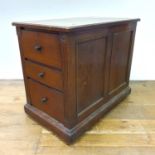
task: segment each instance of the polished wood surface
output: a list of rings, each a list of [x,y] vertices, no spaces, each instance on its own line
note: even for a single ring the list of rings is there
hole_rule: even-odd
[[[139,18],[135,18],[131,19],[127,18],[119,18],[101,17],[73,17],[73,18],[55,19],[42,20],[34,21],[15,22],[14,21],[13,25],[22,26],[26,26],[30,28],[35,28],[43,30],[41,29],[43,29],[55,31],[62,32],[69,32],[83,28],[81,29],[83,29],[91,27],[102,26],[103,24],[106,25],[110,25],[118,23],[118,24],[123,23],[127,23],[131,20],[136,22],[136,21],[140,20]]]
[[[27,98],[27,103],[24,107],[25,111],[38,122],[54,132],[67,143],[72,143],[81,135],[96,123],[99,119],[127,96],[131,91],[129,84],[129,80],[133,48],[134,41],[137,23],[140,19],[121,20],[117,19],[111,20],[113,19],[100,19],[89,18],[91,24],[83,19],[83,23],[74,27],[63,27],[72,31],[68,32],[57,31],[54,29],[48,29],[46,24],[43,26],[46,27],[42,30],[32,22],[32,28],[29,24],[25,25],[15,23],[18,36],[20,50]],[[76,23],[80,23],[80,20],[75,18]]]
[[[38,109],[43,111],[47,113],[49,115],[58,120],[63,120],[64,118],[64,111],[63,98],[64,98],[62,93],[60,92],[58,92],[47,87],[37,83],[37,82],[30,79],[28,81],[28,86],[30,90],[30,97],[34,107],[38,108]]]
[[[24,61],[25,71],[25,72],[28,77],[32,77],[33,79],[38,81],[46,85],[48,85],[53,88],[57,89],[61,91],[63,91],[63,76],[61,71],[57,70],[50,69],[50,68],[45,66],[39,65],[37,65],[37,64],[30,61]]]
[[[16,80],[2,81],[1,79],[0,84],[0,150],[0,154],[3,155],[74,155],[104,155],[102,154],[111,155],[155,155],[155,111],[154,113],[155,105],[155,94],[154,96],[155,88],[155,81],[150,81],[136,82],[132,81],[130,85],[132,89],[132,93],[122,102],[95,125],[92,129],[88,131],[75,143],[69,146],[64,143],[59,139],[51,132],[38,124],[25,114],[23,110],[24,103],[26,102],[24,87],[23,81]]]
[[[110,74],[109,77],[109,93],[112,93],[116,89],[122,85],[124,85],[126,82],[128,77],[127,76],[126,71],[127,73],[128,63],[128,58],[130,54],[130,52],[129,48],[131,43],[130,41],[132,33],[130,32],[115,32],[113,38],[113,46],[111,54]]]
[[[105,70],[105,66],[106,44],[106,37],[95,37],[93,38],[92,38],[80,41],[79,42],[77,46],[78,46],[77,55],[77,110],[79,114],[82,110],[84,110],[93,103],[97,101],[102,99],[104,94],[104,79],[105,73],[104,68]]]
[[[20,32],[21,38],[21,44],[23,55],[26,59],[28,59],[39,62],[43,63],[50,66],[61,68],[61,57],[59,40],[58,35],[45,33],[32,31],[24,31],[24,30]]]

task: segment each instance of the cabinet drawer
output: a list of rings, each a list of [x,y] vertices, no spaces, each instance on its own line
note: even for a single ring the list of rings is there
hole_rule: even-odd
[[[36,64],[28,61],[24,61],[25,70],[26,76],[27,76],[33,79],[38,80],[38,81],[43,83],[51,87],[61,90],[63,90],[63,85],[62,72],[60,71],[51,69],[47,67],[45,67],[41,65]]]
[[[58,35],[54,34],[40,32],[28,31],[23,30],[21,34],[21,43],[24,57],[29,59],[43,63],[47,65],[59,68],[61,68],[61,55],[60,48],[59,39]]]
[[[30,79],[28,79],[28,87],[30,94],[31,104],[35,107],[46,113],[51,116],[57,119],[58,120],[63,120],[64,114],[63,96],[63,93],[58,92],[51,89],[36,82]]]

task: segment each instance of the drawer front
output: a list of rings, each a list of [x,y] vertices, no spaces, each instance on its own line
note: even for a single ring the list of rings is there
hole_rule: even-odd
[[[34,81],[30,79],[28,79],[28,87],[30,94],[31,104],[35,107],[51,116],[58,120],[62,121],[64,118],[64,111],[63,98],[63,94],[59,92],[53,90]]]
[[[28,61],[24,61],[25,70],[26,76],[27,76],[38,81],[43,83],[51,87],[58,89],[62,91],[63,89],[63,85],[62,72],[60,71],[54,70],[47,67],[45,67],[41,65],[36,64]]]
[[[47,65],[59,68],[61,68],[61,55],[60,48],[59,39],[58,35],[54,34],[40,32],[26,31],[22,31],[21,36],[21,42],[22,46],[23,54],[25,58],[40,62]]]

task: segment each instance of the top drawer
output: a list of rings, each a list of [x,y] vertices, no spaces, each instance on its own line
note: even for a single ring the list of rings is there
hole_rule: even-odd
[[[23,30],[22,33],[21,38],[21,42],[22,50],[24,57],[32,60],[40,62],[47,65],[59,68],[61,68],[61,57],[60,44],[58,35],[54,34],[39,32],[29,31]]]

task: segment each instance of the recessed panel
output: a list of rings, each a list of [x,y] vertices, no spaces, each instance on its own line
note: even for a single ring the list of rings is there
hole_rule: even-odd
[[[104,37],[100,38],[91,40],[83,41],[79,43],[78,42],[77,59],[77,108],[78,112],[80,112],[92,105],[94,104],[103,98],[104,92],[104,70],[105,64],[106,44],[106,38]]]
[[[129,31],[127,32],[122,32],[114,33],[113,36],[111,59],[110,66],[109,88],[109,92],[111,93],[118,89],[119,88],[124,84],[127,82],[127,76],[128,62],[128,58],[130,50],[130,44],[131,32]]]

